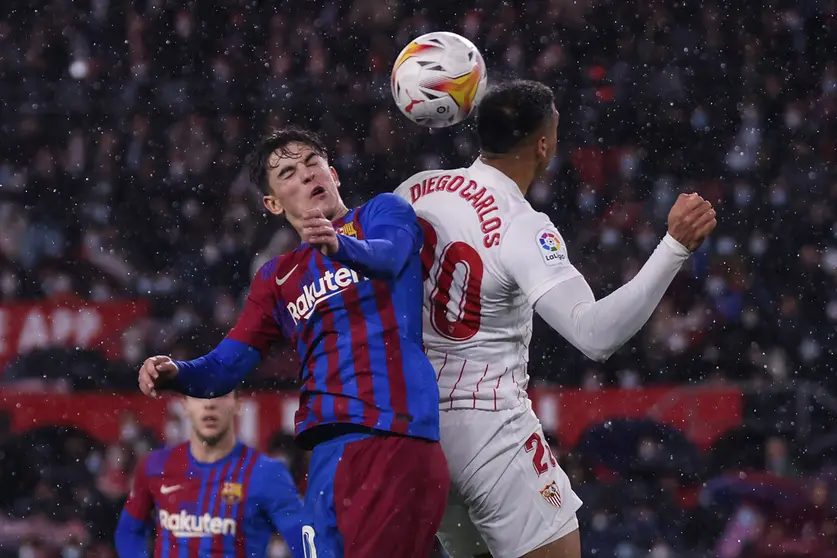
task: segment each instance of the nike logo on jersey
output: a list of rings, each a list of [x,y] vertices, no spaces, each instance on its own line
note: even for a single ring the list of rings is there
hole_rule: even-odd
[[[174,485],[170,486],[162,485],[160,489],[160,491],[162,495],[166,495],[174,492],[178,490],[183,486],[181,485]]]
[[[299,264],[297,264],[284,276],[281,278],[276,277],[276,284],[280,286],[282,286],[289,278],[294,272],[297,268]]]
[[[320,303],[341,293],[353,284],[366,280],[366,278],[347,268],[342,268],[334,272],[328,271],[316,281],[304,286],[301,294],[295,301],[288,304],[287,309],[296,324],[303,320],[309,319]]]

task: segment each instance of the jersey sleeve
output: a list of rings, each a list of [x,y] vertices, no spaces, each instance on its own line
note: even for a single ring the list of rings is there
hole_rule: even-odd
[[[277,305],[276,293],[273,283],[279,259],[275,258],[263,265],[254,277],[241,314],[236,324],[228,334],[227,338],[243,343],[258,350],[263,357],[272,345],[282,339],[282,332],[273,314],[273,310]]]
[[[130,494],[120,516],[114,536],[114,542],[119,558],[148,558],[149,554],[148,541],[148,536],[151,532],[153,525],[151,517],[154,505],[153,495],[149,486],[147,470],[147,459],[142,459],[136,467]]]
[[[154,505],[153,495],[150,488],[147,471],[147,456],[137,464],[132,482],[132,488],[124,507],[125,512],[135,519],[144,522],[149,521]]]
[[[279,461],[264,458],[263,475],[265,491],[268,495],[267,505],[265,511],[273,527],[282,537],[294,557],[304,555],[302,544],[303,508],[301,499],[288,469]]]
[[[386,227],[402,229],[411,235],[416,243],[413,249],[421,245],[421,230],[413,207],[402,197],[392,193],[385,193],[376,196],[363,207],[360,217],[360,222],[366,238],[375,238],[377,230]]]
[[[516,214],[512,219],[500,246],[500,258],[508,276],[524,293],[533,307],[541,296],[558,284],[580,275],[577,269],[571,264],[564,239],[545,214],[528,211]]]
[[[398,276],[409,262],[411,257],[416,257],[423,241],[423,235],[416,215],[411,205],[395,194],[381,194],[374,198],[364,206],[360,215],[360,222],[364,235],[364,241],[344,235],[338,235],[339,248],[332,258],[372,279],[390,279]]]

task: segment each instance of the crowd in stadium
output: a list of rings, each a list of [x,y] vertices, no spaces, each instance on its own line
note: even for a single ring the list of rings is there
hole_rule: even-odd
[[[531,204],[551,217],[567,241],[570,257],[600,297],[632,278],[664,232],[667,212],[679,192],[697,191],[717,207],[719,227],[677,279],[647,327],[606,364],[592,363],[536,322],[529,369],[534,381],[593,389],[657,384],[741,382],[760,386],[812,379],[834,388],[834,325],[837,320],[837,175],[837,3],[830,1],[691,2],[578,0],[474,1],[467,11],[456,3],[424,0],[371,0],[271,3],[230,0],[192,4],[163,0],[4,0],[0,11],[0,304],[74,298],[146,300],[150,307],[147,319],[126,333],[120,361],[106,361],[94,351],[36,350],[11,360],[0,377],[5,384],[48,389],[63,376],[73,388],[135,389],[136,367],[150,353],[190,359],[211,348],[233,324],[250,278],[263,262],[297,243],[293,230],[266,212],[241,163],[252,141],[270,127],[294,122],[322,130],[349,206],[391,189],[419,169],[469,164],[477,149],[469,125],[428,133],[397,114],[389,93],[389,70],[401,46],[423,32],[445,28],[470,38],[485,56],[490,79],[535,78],[553,87],[560,98],[559,156],[530,194]],[[729,558],[766,557],[784,543],[800,556],[826,557],[835,552],[834,481],[822,472],[804,486],[817,511],[788,522],[773,508],[740,507],[732,514],[694,501],[702,479],[642,466],[611,476],[562,448],[566,468],[586,505],[580,511],[585,555],[662,558],[715,555]],[[110,556],[109,537],[137,455],[157,443],[132,426],[121,444],[104,449],[92,438],[61,432],[11,434],[9,424],[0,424],[4,456],[22,444],[32,444],[25,461],[2,460],[3,487],[27,470],[26,493],[0,490],[0,556]],[[291,386],[298,369],[289,352],[278,351],[251,382],[255,387]],[[794,451],[775,437],[756,466],[787,477],[809,475],[785,466]],[[693,508],[684,508],[683,482],[691,486]],[[638,445],[637,460],[652,449]]]

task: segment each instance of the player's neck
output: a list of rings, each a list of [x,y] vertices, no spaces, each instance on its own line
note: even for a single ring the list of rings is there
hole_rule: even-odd
[[[209,444],[193,436],[190,440],[190,451],[194,459],[201,463],[214,463],[224,458],[230,454],[234,448],[237,442],[235,435],[229,435],[222,438],[213,444]]]
[[[528,190],[535,178],[534,172],[529,164],[519,159],[513,155],[505,156],[491,156],[483,154],[479,157],[483,163],[496,169],[516,183],[519,189],[524,196],[527,194]]]
[[[345,206],[341,204],[341,206],[337,209],[332,217],[331,217],[330,221],[335,221],[341,218],[346,215],[349,211],[349,209]]]

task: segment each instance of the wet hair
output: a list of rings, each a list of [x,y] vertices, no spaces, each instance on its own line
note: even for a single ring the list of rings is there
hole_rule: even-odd
[[[295,143],[304,144],[320,157],[327,158],[327,152],[324,143],[316,133],[300,127],[291,126],[280,129],[273,130],[261,139],[247,158],[246,162],[248,167],[251,181],[265,194],[270,194],[268,174],[271,167],[269,162],[273,153],[278,151],[283,156],[290,156],[289,145]]]
[[[552,115],[554,103],[554,94],[549,87],[539,82],[526,80],[514,80],[490,87],[478,106],[476,125],[481,150],[486,153],[503,154],[510,152],[529,136],[541,129]]]

